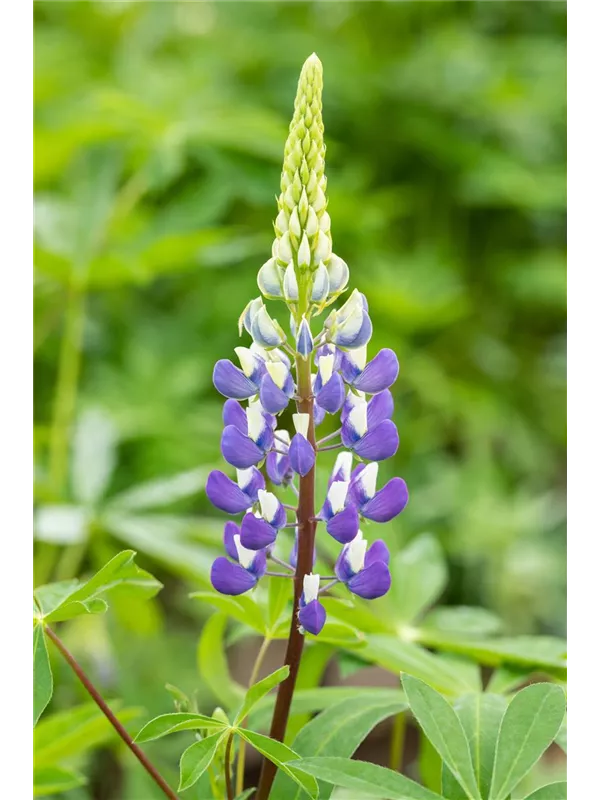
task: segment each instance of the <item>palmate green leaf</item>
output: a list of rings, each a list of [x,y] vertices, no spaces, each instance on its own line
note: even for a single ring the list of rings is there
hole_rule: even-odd
[[[224,635],[228,618],[226,613],[218,612],[207,620],[203,627],[198,646],[197,655],[198,668],[201,676],[219,701],[228,709],[237,707],[243,700],[245,696],[245,689],[231,679],[225,654]]]
[[[97,706],[93,702],[48,715],[41,720],[34,731],[34,761],[36,767],[49,767],[68,759],[74,758],[104,742],[115,741],[116,734],[111,724]],[[121,709],[119,702],[108,704],[119,720],[125,725],[141,714],[141,709],[133,708]]]
[[[448,578],[448,571],[443,551],[437,540],[430,534],[423,534],[415,539],[405,548],[393,557],[390,564],[390,569],[392,576],[392,587],[390,595],[394,610],[394,617],[407,623],[412,623],[440,596],[446,585]]]
[[[195,592],[190,594],[190,598],[208,603],[220,611],[224,612],[229,616],[263,634],[268,630],[260,608],[256,602],[252,597],[243,595],[237,596],[230,596],[219,594],[215,592]]]
[[[62,767],[36,767],[34,770],[34,780],[33,797],[41,797],[66,792],[85,784],[86,780],[85,776],[71,769],[67,769]]]
[[[288,776],[306,793],[312,798],[317,798],[319,793],[317,783],[314,777],[298,771],[295,767],[287,763],[291,761],[296,762],[299,756],[291,749],[282,743],[261,734],[243,728],[238,730],[239,734],[260,753],[271,761]]]
[[[497,615],[483,608],[465,606],[439,607],[434,609],[427,614],[419,625],[419,641],[435,644],[435,637],[436,633],[446,634],[450,633],[465,638],[490,636],[498,633],[502,625],[501,621]]]
[[[443,800],[441,796],[421,786],[400,773],[372,763],[337,757],[311,757],[294,762],[293,766],[298,770],[314,776],[322,781],[357,792],[363,793],[371,798],[382,798],[386,800]]]
[[[135,737],[135,741],[140,742],[144,742],[151,741],[176,732],[186,730],[194,730],[210,728],[221,728],[225,727],[225,723],[220,720],[202,714],[181,712],[175,712],[158,716],[145,724]]]
[[[326,755],[330,757],[350,757],[374,727],[385,718],[407,709],[407,704],[404,699],[390,702],[388,698],[384,701],[376,694],[372,695],[366,691],[354,695],[353,700],[344,700],[319,714],[302,728],[292,744],[292,749],[303,758]],[[300,790],[295,790],[289,779],[282,773],[277,773],[271,795],[272,800],[300,800]],[[326,800],[331,796],[332,786],[319,785],[319,798]]]
[[[486,687],[486,692],[493,694],[506,694],[515,690],[522,684],[526,683],[531,675],[531,670],[525,667],[502,666],[494,671]]]
[[[524,800],[567,800],[567,782],[556,782],[554,783],[545,785],[539,788],[527,796]]]
[[[565,754],[567,753],[567,719],[566,714],[563,722],[555,739],[556,744],[562,749]]]
[[[451,695],[460,695],[478,688],[472,684],[471,677],[467,675],[460,665],[457,669],[452,662],[431,653],[415,643],[402,641],[393,636],[375,634],[367,637],[367,644],[358,651],[361,657],[396,674],[405,673],[420,678],[443,693]]]
[[[252,685],[247,692],[241,707],[237,713],[232,724],[236,726],[240,724],[254,707],[264,696],[288,677],[290,669],[288,665],[285,665],[268,676]]]
[[[35,591],[34,595],[40,607],[47,605],[49,594],[55,598],[62,597],[58,605],[44,615],[45,620],[52,622],[65,620],[89,613],[100,613],[107,609],[106,597],[113,593],[133,592],[144,598],[153,597],[163,585],[152,576],[134,563],[135,551],[128,550],[116,555],[87,582],[74,584],[73,590],[68,593],[45,586]]]
[[[181,757],[180,764],[180,779],[178,791],[183,791],[191,787],[203,774],[209,766],[215,756],[218,746],[228,733],[226,731],[213,734],[193,744],[184,751]]]
[[[108,509],[134,511],[162,507],[195,495],[203,491],[210,468],[204,466],[199,468],[180,473],[169,477],[157,479],[134,487],[111,498]]]
[[[35,726],[39,718],[51,699],[53,691],[53,679],[45,637],[42,625],[38,624],[34,627],[33,636],[33,687],[34,691],[33,702],[33,724]]]
[[[539,683],[522,689],[512,699],[502,720],[498,736],[490,796],[490,800],[504,800],[535,764],[556,736],[564,719],[566,705],[564,690],[555,684]]]
[[[489,794],[494,763],[496,744],[499,728],[508,703],[507,699],[499,695],[474,693],[458,699],[454,705],[455,710],[467,737],[476,780],[482,797],[487,798]],[[442,792],[446,800],[463,800],[464,793],[461,787],[445,765],[442,769]]]
[[[89,506],[98,502],[104,495],[113,472],[116,460],[117,430],[111,418],[101,408],[89,408],[77,420],[73,441],[71,465],[71,485],[75,500],[83,506]]]
[[[420,726],[445,763],[464,790],[469,800],[480,800],[480,795],[471,760],[471,756],[465,732],[455,711],[445,698],[422,681],[406,674],[402,682],[410,707]]]

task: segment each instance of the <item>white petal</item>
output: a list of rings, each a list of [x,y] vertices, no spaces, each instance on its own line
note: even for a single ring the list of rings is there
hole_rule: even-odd
[[[242,490],[249,485],[252,479],[253,475],[253,467],[250,467],[246,469],[236,469],[237,481],[238,485]]]
[[[247,408],[246,413],[248,424],[248,436],[255,441],[258,439],[263,431],[266,424],[262,411],[262,407],[256,404],[252,404]]]
[[[311,256],[310,247],[306,233],[304,233],[298,250],[298,265],[300,269],[305,269],[309,267],[311,262]]]
[[[279,213],[275,221],[276,226],[282,234],[288,230],[288,218],[283,208]]]
[[[365,368],[367,360],[367,345],[364,345],[363,347],[355,349],[346,353],[346,357],[350,359],[350,361],[354,363],[358,369],[362,370]]]
[[[288,370],[285,364],[281,362],[276,362],[268,361],[266,363],[266,367],[269,374],[278,388],[282,389],[288,374]]]
[[[234,534],[234,541],[238,555],[238,559],[241,566],[247,569],[251,566],[256,555],[256,551],[245,548],[241,543],[241,538],[239,534]]]
[[[306,413],[299,413],[297,414],[293,414],[293,420],[296,432],[302,434],[306,439],[308,435],[308,430],[310,415]]]
[[[347,419],[349,423],[357,433],[360,438],[365,435],[367,431],[367,403],[363,401],[355,405],[350,412]]]
[[[275,495],[262,489],[258,489],[258,497],[262,514],[265,520],[269,522],[272,521],[279,507],[279,502]]]
[[[347,562],[354,573],[360,572],[364,566],[364,561],[368,543],[363,537],[363,533],[359,530],[355,538],[347,545],[346,556]]]
[[[321,376],[322,384],[324,385],[328,382],[332,375],[335,358],[335,355],[326,355],[320,357],[319,362],[319,371]]]
[[[277,436],[279,440],[284,440],[288,447],[291,441],[290,434],[287,430],[283,429],[277,429]]]
[[[351,475],[353,459],[352,453],[348,451],[344,451],[337,455],[332,474],[340,473],[340,475],[343,481],[349,481]]]
[[[318,234],[316,247],[315,248],[315,261],[327,261],[331,255],[332,249],[332,244],[330,235],[320,230]]]
[[[297,301],[299,297],[299,292],[297,279],[293,262],[291,260],[284,273],[283,288],[285,299],[291,301]]]
[[[304,600],[307,605],[318,597],[319,586],[320,582],[320,576],[317,574],[306,574],[303,579],[303,588]]]
[[[346,499],[349,485],[349,481],[334,481],[328,491],[327,498],[329,500],[333,513],[335,514],[343,509]]]
[[[358,391],[359,392],[348,391],[346,398],[346,402],[352,407],[356,406],[365,400],[365,393]]]
[[[254,354],[250,348],[242,347],[240,346],[233,349],[238,357],[242,370],[247,377],[250,377],[258,366],[258,357]]]
[[[329,280],[329,274],[323,262],[320,262],[319,266],[313,275],[313,282],[311,294],[311,300],[317,303],[321,303],[324,302],[329,292],[330,285]]]
[[[289,232],[285,232],[279,241],[279,245],[278,256],[279,260],[287,263],[291,261],[293,256],[292,251],[289,234]]]
[[[379,464],[376,462],[371,462],[365,466],[365,468],[359,473],[358,480],[361,484],[365,493],[368,498],[372,498],[376,492],[376,486]]]

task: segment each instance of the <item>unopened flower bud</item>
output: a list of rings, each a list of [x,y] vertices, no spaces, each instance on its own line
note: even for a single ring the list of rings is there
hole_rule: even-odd
[[[309,206],[307,218],[305,228],[306,232],[309,237],[313,237],[317,233],[319,229],[319,221],[317,215],[312,206]]]
[[[305,317],[303,315],[298,334],[296,344],[297,351],[303,358],[307,358],[314,348],[312,336],[309,325]]]
[[[257,283],[262,294],[269,298],[278,298],[282,296],[281,283],[281,272],[274,258],[270,258],[260,269],[257,278]]]
[[[329,278],[329,290],[330,294],[337,294],[343,290],[347,284],[349,279],[349,269],[345,261],[336,255],[332,253],[329,260],[327,267]]]
[[[317,269],[313,275],[313,283],[311,293],[311,301],[319,304],[324,303],[329,293],[330,289],[329,277],[327,269],[321,260]]]
[[[311,254],[310,247],[307,236],[305,231],[302,237],[302,240],[299,247],[298,252],[298,265],[300,270],[305,270],[309,268],[311,263]]]
[[[289,219],[289,234],[299,239],[302,234],[302,230],[299,218],[297,206],[296,208],[295,206]]]
[[[293,256],[289,233],[287,230],[283,235],[279,241],[278,260],[287,264],[289,262],[292,260]]]
[[[251,324],[250,333],[255,343],[266,349],[277,347],[285,341],[285,335],[281,327],[276,320],[272,319],[263,305],[257,312],[254,317]]]
[[[280,236],[288,230],[288,218],[286,214],[282,209],[278,214],[275,223],[275,228],[278,235]]]
[[[283,294],[287,302],[297,302],[299,298],[299,289],[293,261],[290,261],[284,273],[283,286]]]
[[[317,241],[315,249],[315,260],[318,262],[322,261],[324,262],[328,260],[331,254],[332,247],[331,238],[329,235],[320,230],[318,233]]]

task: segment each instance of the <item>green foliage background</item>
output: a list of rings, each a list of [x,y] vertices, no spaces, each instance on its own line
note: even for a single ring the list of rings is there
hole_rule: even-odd
[[[194,653],[200,621],[185,596],[202,581],[217,548],[223,520],[214,515],[200,489],[205,470],[219,463],[220,400],[211,384],[212,363],[237,345],[237,317],[248,299],[257,294],[256,272],[269,255],[281,159],[299,68],[313,50],[324,62],[327,168],[334,249],[350,266],[352,284],[368,295],[375,331],[369,352],[390,345],[399,355],[402,373],[394,389],[401,448],[386,473],[403,475],[412,494],[408,509],[387,528],[386,539],[398,548],[423,531],[432,531],[444,545],[452,566],[447,602],[483,605],[500,613],[509,633],[564,633],[565,397],[565,4],[556,2],[266,3],[39,2],[35,4],[35,184],[36,198],[35,311],[36,501],[43,508],[81,506],[81,474],[93,474],[112,434],[118,444],[102,493],[113,497],[135,485],[180,473],[194,489],[171,493],[166,509],[148,511],[127,527],[106,519],[96,496],[88,503],[67,548],[47,533],[36,547],[36,579],[67,577],[97,565],[127,542],[167,585],[159,602],[72,627],[71,637],[86,639],[89,659],[121,697],[156,711],[164,710],[166,679],[196,689]],[[89,409],[109,423],[84,462],[72,463],[74,423]],[[56,708],[82,698],[66,675],[53,700]]]

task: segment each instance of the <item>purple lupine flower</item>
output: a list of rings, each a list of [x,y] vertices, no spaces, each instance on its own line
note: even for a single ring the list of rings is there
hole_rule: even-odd
[[[343,451],[338,454],[329,480],[328,489],[334,481],[351,481],[353,457],[351,452]]]
[[[260,400],[263,407],[266,411],[272,414],[277,414],[287,407],[290,399],[293,395],[295,389],[294,382],[289,367],[284,363],[280,361],[274,362],[268,360],[265,364],[266,371],[262,376],[260,384]]]
[[[301,322],[296,338],[296,347],[297,351],[303,358],[307,358],[312,351],[314,346],[313,339],[310,329],[310,327],[305,317],[303,315]]]
[[[273,444],[274,437],[272,423],[259,406],[251,404],[245,413],[245,424],[236,408],[230,405],[226,412],[224,408],[224,418],[226,413],[229,422],[224,429],[221,440],[221,451],[226,461],[237,468],[244,469],[257,464],[263,460]]]
[[[344,383],[339,373],[334,368],[335,356],[331,354],[320,356],[318,363],[318,372],[313,387],[316,402],[322,408],[332,414],[337,413],[341,408],[344,402],[345,394]]]
[[[246,548],[241,544],[240,530],[234,522],[227,522],[225,526],[224,537],[225,550],[232,561],[225,557],[219,557],[213,562],[210,579],[213,586],[218,592],[228,595],[239,595],[253,588],[266,571],[266,554],[264,550],[253,551]]]
[[[392,398],[388,390],[374,396],[370,402],[359,399],[343,420],[341,435],[343,445],[364,459],[374,461],[381,461],[394,455],[398,449],[399,439],[396,426],[389,418],[393,405],[393,400],[390,407],[388,400]]]
[[[206,493],[213,506],[227,513],[234,514],[240,513],[258,501],[258,491],[265,488],[265,479],[259,470],[252,466],[247,469],[237,469],[237,482],[232,481],[223,471],[214,470],[209,474],[206,485]]]
[[[310,415],[303,413],[293,415],[294,424],[297,432],[292,439],[289,449],[289,457],[292,468],[298,475],[305,476],[311,470],[315,462],[316,455],[314,449],[308,440],[308,428]]]
[[[324,324],[329,342],[343,348],[352,349],[362,347],[368,343],[372,334],[372,324],[368,312],[368,305],[364,295],[355,289],[346,302],[339,310],[331,312]]]
[[[273,451],[268,454],[266,460],[266,467],[267,473],[271,481],[276,485],[282,485],[287,486],[293,480],[293,474],[288,453],[290,442],[290,436],[288,431],[278,429],[274,444],[278,452]]]
[[[399,371],[399,364],[395,353],[390,348],[384,348],[370,361],[366,363],[366,346],[343,353],[341,368],[342,375],[347,384],[362,392],[369,394],[376,394],[390,387],[396,381]]]
[[[268,547],[275,542],[278,532],[286,523],[286,513],[282,505],[275,495],[260,488],[258,492],[259,511],[248,511],[242,519],[240,535],[242,545],[246,548],[253,551]]]
[[[303,591],[300,599],[298,617],[301,633],[307,631],[317,636],[324,626],[326,619],[326,612],[323,606],[318,599],[320,576],[312,573],[304,576],[303,583]]]
[[[391,577],[389,569],[389,551],[385,543],[381,540],[377,540],[367,549],[367,543],[360,529],[356,536],[350,543],[345,545],[335,565],[335,572],[338,579],[344,583],[351,592],[365,599],[373,599],[383,596],[389,590],[391,583]]]
[[[236,347],[235,351],[239,359],[242,369],[238,368],[229,359],[220,359],[215,365],[213,372],[213,384],[220,393],[226,397],[236,399],[247,399],[258,393],[261,379],[265,371],[265,360],[250,349],[243,347]]]
[[[375,461],[365,465],[358,465],[353,472],[349,490],[350,499],[356,506],[362,516],[373,521],[383,523],[388,522],[402,512],[409,500],[408,490],[405,481],[398,477],[392,478],[381,490],[375,491],[379,465]]]
[[[323,506],[317,517],[326,522],[326,530],[332,537],[342,544],[346,544],[354,539],[359,529],[359,518],[356,506],[352,503],[347,503],[350,481],[336,481],[331,483]]]

